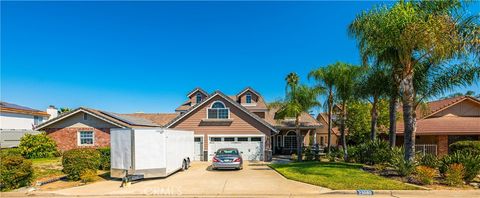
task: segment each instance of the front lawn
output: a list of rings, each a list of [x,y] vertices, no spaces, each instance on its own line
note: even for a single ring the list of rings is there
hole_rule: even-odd
[[[32,166],[34,170],[34,179],[37,180],[47,179],[58,176],[65,175],[62,171],[62,166],[61,157],[57,157],[53,158],[48,158],[30,159],[32,162]]]
[[[302,182],[337,190],[356,190],[360,189],[379,190],[414,190],[419,188],[405,184],[399,181],[394,180],[375,175],[362,170],[362,165],[360,164],[337,163],[317,162],[301,162],[303,163],[271,164],[270,166],[284,176],[289,179]]]

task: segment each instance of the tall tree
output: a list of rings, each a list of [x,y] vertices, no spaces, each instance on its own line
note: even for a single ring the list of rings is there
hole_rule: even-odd
[[[443,61],[449,63],[461,60],[472,62],[478,62],[478,58],[480,42],[479,35],[478,16],[467,16],[461,9],[463,5],[459,0],[443,1],[428,1],[400,1],[389,7],[384,6],[376,8],[358,15],[349,28],[350,33],[357,39],[362,55],[377,58],[394,49],[396,56],[390,56],[392,71],[398,78],[399,86],[399,94],[403,107],[403,115],[405,128],[404,137],[405,159],[414,160],[414,154],[416,123],[417,92],[414,83],[415,73],[425,65],[436,66]]]
[[[378,65],[370,67],[362,78],[360,83],[359,83],[356,91],[358,96],[365,99],[371,103],[372,105],[370,113],[371,114],[370,135],[370,140],[373,141],[376,139],[377,130],[378,110],[378,104],[381,98],[387,96],[389,90],[390,80],[389,75],[385,69]]]
[[[325,89],[327,96],[326,104],[324,105],[327,109],[328,119],[328,124],[327,149],[327,153],[330,153],[331,147],[331,135],[333,126],[332,117],[333,108],[335,95],[335,85],[338,75],[337,69],[341,63],[337,62],[338,63],[328,65],[325,67],[321,67],[317,69],[312,71],[308,74],[308,78],[314,78],[317,82],[317,87],[321,89]]]
[[[311,88],[305,85],[299,85],[299,76],[295,73],[290,73],[286,78],[287,86],[287,90],[285,98],[283,100],[274,102],[269,105],[270,108],[279,108],[275,115],[275,119],[283,119],[287,117],[295,117],[295,125],[297,144],[297,149],[298,161],[302,161],[302,145],[303,139],[301,134],[300,125],[300,117],[302,113],[306,113],[312,108],[320,105],[321,104],[317,101],[317,97],[324,89],[316,88]]]
[[[344,63],[340,63],[335,67],[337,67],[338,77],[336,85],[337,97],[338,100],[341,105],[341,112],[340,125],[341,139],[344,155],[344,160],[348,162],[348,154],[346,141],[345,134],[345,122],[347,119],[347,106],[348,102],[354,98],[355,90],[356,86],[364,68]]]

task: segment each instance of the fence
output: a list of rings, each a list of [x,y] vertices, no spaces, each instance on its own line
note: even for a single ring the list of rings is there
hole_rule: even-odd
[[[426,154],[427,153],[432,154],[436,156],[437,154],[437,145],[435,144],[416,144],[415,146],[415,150],[416,152],[421,154],[422,156]]]
[[[7,148],[18,147],[21,137],[22,137],[26,134],[37,134],[41,133],[39,131],[27,130],[13,130],[7,129],[9,130],[2,130],[4,129],[0,130],[0,148]]]

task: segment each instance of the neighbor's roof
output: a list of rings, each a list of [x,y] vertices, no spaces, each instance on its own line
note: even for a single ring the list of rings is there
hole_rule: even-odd
[[[137,117],[145,119],[150,120],[159,125],[164,126],[175,118],[181,114],[178,113],[134,113],[130,114],[122,114],[128,116]]]
[[[320,113],[319,115],[318,113],[317,120],[318,120],[326,126],[326,127],[328,131],[328,114],[326,113]],[[332,132],[336,135],[340,135],[339,128],[337,127],[332,127]]]
[[[467,100],[475,102],[479,104],[480,104],[480,100],[474,97],[470,96],[457,96],[459,97],[448,98],[446,99],[429,102],[427,104],[427,109],[423,117],[421,118],[426,118],[431,116],[443,110],[461,102]]]
[[[46,112],[35,109],[19,105],[0,101],[0,111],[3,112],[11,113],[24,114],[30,115],[45,116],[51,116]]]
[[[417,124],[416,135],[435,135],[450,134],[448,135],[456,134],[461,135],[476,134],[480,134],[480,117],[462,117],[450,115],[447,116],[417,120]],[[404,134],[404,127],[403,123],[398,123],[397,130],[397,134]]]
[[[135,128],[136,127],[159,127],[161,126],[150,120],[142,118],[126,115],[119,114],[110,112],[93,109],[84,107],[81,107],[66,113],[62,114],[59,116],[50,120],[39,125],[34,129],[39,130],[46,128],[51,125],[80,112],[86,113],[106,122],[111,124],[122,128],[127,127]]]

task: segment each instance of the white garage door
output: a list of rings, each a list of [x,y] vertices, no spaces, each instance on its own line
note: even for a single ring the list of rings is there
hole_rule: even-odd
[[[214,154],[218,149],[225,148],[237,148],[242,154],[242,158],[245,160],[263,160],[263,137],[236,137],[230,136],[232,137],[210,137],[209,140],[208,150],[209,152],[209,159],[210,161]]]

